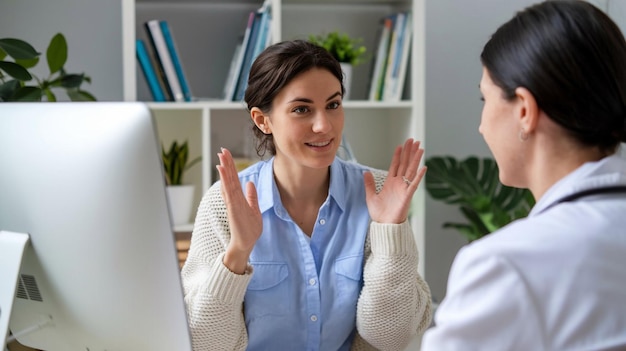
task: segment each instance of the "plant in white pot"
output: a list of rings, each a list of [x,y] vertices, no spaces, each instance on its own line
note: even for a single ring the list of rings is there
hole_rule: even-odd
[[[184,184],[183,179],[184,173],[201,160],[200,155],[189,162],[189,149],[187,141],[181,144],[174,140],[167,151],[162,145],[162,158],[167,187],[167,192],[170,208],[172,220],[174,225],[181,225],[189,223],[193,203],[194,187],[193,185]]]
[[[327,34],[309,35],[308,41],[324,48],[334,57],[340,62],[344,75],[344,86],[346,91],[344,99],[348,99],[351,87],[352,71],[353,67],[365,62],[366,47],[362,43],[362,38],[350,38],[347,34],[334,31]]]

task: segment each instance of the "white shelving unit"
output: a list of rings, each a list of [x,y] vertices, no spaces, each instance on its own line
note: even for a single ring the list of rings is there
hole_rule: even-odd
[[[272,0],[273,25],[272,30],[273,42],[297,38],[306,39],[309,34],[325,33],[336,30],[361,38],[371,57],[365,64],[355,67],[350,100],[343,102],[346,116],[345,133],[359,162],[377,168],[387,169],[394,149],[408,137],[424,140],[425,30],[424,24],[425,0],[322,0]],[[186,181],[196,185],[195,207],[199,202],[202,195],[215,180],[216,154],[222,146],[228,148],[235,154],[248,152],[252,147],[251,122],[243,102],[227,102],[220,99],[232,55],[238,38],[243,32],[248,13],[259,8],[263,0],[191,0],[184,2],[169,0],[122,0],[124,99],[128,101],[150,101],[150,95],[143,77],[137,66],[134,43],[136,38],[146,38],[142,23],[155,18],[167,20],[174,34],[182,61],[194,96],[207,99],[188,103],[148,103],[156,118],[158,133],[166,146],[173,140],[189,140],[191,157],[202,155],[203,160],[200,167],[194,167],[186,176]],[[414,19],[412,50],[407,87],[402,101],[396,103],[367,101],[368,85],[378,38],[379,22],[385,15],[404,10],[412,11]],[[424,191],[421,187],[416,195],[412,213],[413,227],[419,248],[424,248]],[[422,273],[424,265],[420,262]]]

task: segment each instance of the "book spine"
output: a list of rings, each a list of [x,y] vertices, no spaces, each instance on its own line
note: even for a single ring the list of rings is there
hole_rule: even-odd
[[[380,34],[378,47],[370,83],[369,100],[374,100],[372,101],[381,100],[378,93],[380,89],[380,84],[382,84],[381,75],[384,76],[384,70],[383,72],[389,45],[392,23],[392,19],[388,17],[383,18],[382,29]]]
[[[381,71],[379,76],[379,80],[377,84],[376,100],[381,101],[383,100],[388,66],[391,54],[391,49],[394,35],[393,33],[396,21],[397,21],[397,14],[393,14],[388,17],[390,20],[390,25],[388,41],[386,45],[386,51],[384,56],[384,60],[382,64]]]
[[[253,11],[249,13],[248,20],[240,49],[235,51],[234,58],[236,60],[235,65],[235,72],[230,84],[227,89],[227,93],[225,95],[225,100],[230,101],[235,101],[235,95],[238,82],[240,76],[242,71],[243,62],[245,54],[246,49],[250,40],[251,31],[255,17],[255,12]]]
[[[391,96],[395,82],[394,81],[394,67],[396,63],[397,57],[400,50],[400,42],[401,38],[404,28],[405,14],[401,12],[397,13],[395,25],[393,31],[392,40],[389,52],[385,79],[384,86],[384,90],[382,98],[383,101],[391,101]]]
[[[254,61],[259,54],[266,48],[267,44],[267,40],[268,34],[270,30],[271,24],[271,5],[267,2],[265,2],[263,7],[259,11],[261,15],[258,34],[258,38],[256,41],[254,52],[252,56],[252,61]]]
[[[254,18],[252,26],[250,33],[250,39],[246,48],[236,89],[235,94],[234,101],[239,101],[243,100],[246,88],[247,88],[247,82],[249,73],[253,60],[254,49],[258,38],[258,33],[260,22],[261,13],[254,12]]]
[[[402,48],[398,66],[398,70],[393,88],[392,97],[391,101],[400,101],[402,97],[405,82],[407,73],[408,61],[410,56],[413,28],[412,15],[410,12],[406,14],[406,18],[405,22]]]
[[[171,57],[172,62],[184,97],[184,101],[192,101],[192,96],[191,91],[187,82],[186,77],[178,52],[178,50],[175,43],[173,34],[169,27],[168,22],[163,20],[159,22],[164,39]]]
[[[146,80],[154,101],[161,102],[166,101],[165,95],[161,87],[155,71],[146,48],[144,42],[140,39],[136,39],[136,55],[138,60],[140,64],[140,67]]]
[[[239,57],[241,56],[241,50],[243,39],[243,37],[241,37],[236,47],[232,57],[227,76],[226,82],[224,88],[223,94],[226,101],[230,101],[232,98],[232,88],[238,68]]]
[[[153,45],[154,51],[165,77],[165,80],[170,90],[174,101],[180,102],[184,101],[184,98],[173,63],[162,32],[160,27],[159,20],[151,20],[146,23],[147,31]]]

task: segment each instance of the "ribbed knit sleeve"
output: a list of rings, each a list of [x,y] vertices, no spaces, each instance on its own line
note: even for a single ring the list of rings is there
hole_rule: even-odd
[[[357,305],[357,328],[358,334],[353,345],[352,350],[369,350],[373,347],[380,350],[404,350],[413,337],[424,332],[430,324],[432,319],[430,289],[418,272],[418,252],[413,233],[408,221],[400,224],[387,224],[371,222],[365,250],[364,285]],[[384,180],[384,174],[374,173],[377,185],[380,189]]]
[[[199,207],[192,235],[192,241],[186,262],[181,272],[192,338],[193,349],[197,351],[206,350],[245,350],[247,346],[247,335],[243,313],[243,300],[252,272],[252,267],[248,267],[246,274],[238,275],[231,272],[223,265],[223,256],[230,237],[226,209],[220,193],[219,183],[210,188],[203,198]]]

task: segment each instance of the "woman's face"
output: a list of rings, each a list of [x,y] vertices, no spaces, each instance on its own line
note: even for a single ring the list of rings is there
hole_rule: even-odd
[[[479,130],[492,153],[499,168],[499,177],[501,182],[506,185],[512,186],[519,185],[522,176],[524,151],[522,147],[524,143],[519,138],[520,126],[515,117],[515,113],[516,100],[508,101],[504,98],[504,94],[502,89],[493,83],[487,70],[483,67],[483,73],[480,85],[480,89],[484,103],[481,118]]]
[[[273,101],[272,110],[267,121],[276,147],[276,162],[311,168],[322,168],[330,166],[334,159],[341,140],[344,123],[344,113],[342,105],[341,85],[338,79],[327,70],[318,68],[313,68],[297,76],[283,88]]]

